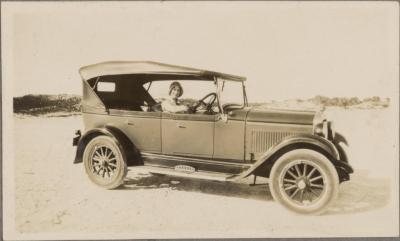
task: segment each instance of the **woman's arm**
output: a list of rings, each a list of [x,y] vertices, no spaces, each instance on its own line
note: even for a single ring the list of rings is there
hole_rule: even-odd
[[[180,112],[184,112],[188,110],[188,107],[184,105],[177,105],[170,100],[166,100],[161,103],[162,109],[164,111],[173,113]]]

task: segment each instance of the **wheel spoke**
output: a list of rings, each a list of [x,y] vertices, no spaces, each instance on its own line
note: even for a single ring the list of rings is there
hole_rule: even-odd
[[[109,150],[106,146],[104,149],[104,157],[107,157],[108,156],[108,152]]]
[[[97,149],[94,154],[94,156],[101,158],[101,154],[98,149]]]
[[[111,149],[109,153],[107,156],[107,158],[111,158],[110,157],[113,153]]]
[[[308,199],[311,203],[313,200],[311,193],[312,192],[308,192]],[[314,200],[315,200],[315,199],[314,198]]]
[[[303,166],[303,175],[301,176],[305,177],[306,175],[307,168],[307,164],[304,163]]]
[[[116,158],[114,157],[110,159],[108,159],[109,162],[112,161],[116,160]]]
[[[92,168],[93,173],[97,173],[98,172],[98,168],[97,170],[96,167],[98,165],[93,166],[93,170]],[[99,168],[100,170],[100,167]]]
[[[104,157],[103,147],[100,147],[100,152],[102,157]]]
[[[322,178],[322,176],[318,176],[316,177],[315,177],[309,180],[311,182],[313,182]]]
[[[304,194],[304,189],[302,189],[300,193],[300,201],[302,204],[303,200]]]
[[[104,157],[107,157],[109,150],[107,147],[104,147]]]
[[[322,189],[325,187],[322,185],[316,184],[312,184],[309,186]]]
[[[117,167],[117,165],[113,163],[109,162],[108,161],[108,165],[113,167]]]
[[[292,185],[285,188],[286,191],[293,189],[297,187],[297,185]]]
[[[102,165],[97,171],[97,175],[100,175],[100,173],[103,168]]]
[[[292,173],[289,169],[288,172],[293,178],[297,179],[299,177],[297,176],[293,173],[293,171]]]
[[[301,176],[301,172],[298,165],[296,163],[295,168],[296,172],[298,176]]]
[[[101,160],[100,161],[99,157],[95,156],[91,159],[97,162],[100,162]]]
[[[294,198],[297,193],[298,193],[299,189],[297,189],[291,194],[290,198]]]
[[[287,178],[283,179],[284,182],[295,183],[296,183],[296,181],[291,179],[285,179]]]
[[[115,171],[116,168],[111,168],[110,166],[110,171],[111,175],[114,175]]]
[[[308,189],[304,189],[304,196],[303,200],[305,201],[309,200],[308,201],[312,202],[311,198],[310,200],[310,195],[308,191],[306,190]]]
[[[311,187],[309,190],[311,191],[309,192],[313,194],[317,197],[319,197],[319,194],[315,192],[315,189],[314,191]],[[311,195],[310,194],[310,196],[311,196]],[[311,200],[310,199],[310,201],[311,201]]]
[[[314,166],[313,168],[307,176],[307,178],[310,178],[312,175],[316,170],[316,169]]]

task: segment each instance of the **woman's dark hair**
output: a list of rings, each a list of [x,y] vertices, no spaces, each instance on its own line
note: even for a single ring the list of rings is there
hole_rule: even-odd
[[[180,97],[183,95],[183,89],[180,83],[176,81],[175,81],[173,82],[172,82],[169,88],[169,95],[171,94],[172,90],[176,87],[178,87],[180,91],[179,95],[177,96]]]

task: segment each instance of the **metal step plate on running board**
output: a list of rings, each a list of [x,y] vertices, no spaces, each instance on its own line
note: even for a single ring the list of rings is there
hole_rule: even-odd
[[[184,165],[181,165],[175,166],[175,169],[160,167],[145,165],[146,166],[141,166],[131,167],[132,170],[135,169],[148,171],[150,173],[161,174],[180,177],[191,178],[219,181],[230,181],[235,175],[222,173],[210,172],[200,171],[196,171],[193,167]]]

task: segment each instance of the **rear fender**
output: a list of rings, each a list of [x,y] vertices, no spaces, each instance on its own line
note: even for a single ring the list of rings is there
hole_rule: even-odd
[[[350,174],[352,171],[352,169],[347,168],[346,163],[340,161],[340,155],[338,150],[335,145],[331,142],[321,137],[309,134],[297,134],[299,135],[289,136],[283,139],[278,143],[272,147],[263,155],[259,159],[252,167],[240,175],[239,178],[244,178],[252,174],[258,176],[262,176],[269,177],[269,173],[273,165],[278,158],[284,154],[292,150],[297,149],[309,149],[317,151],[321,153],[327,157],[337,169],[339,175],[339,176],[343,176],[340,172],[348,170]],[[342,170],[338,170],[339,166]]]
[[[143,164],[140,154],[138,150],[135,146],[125,134],[115,126],[108,125],[103,128],[98,128],[92,129],[84,134],[79,140],[77,145],[77,149],[75,158],[74,163],[82,163],[83,154],[87,144],[94,138],[100,135],[105,135],[111,137],[117,144],[120,148],[124,154],[126,158],[128,166],[139,165]]]

